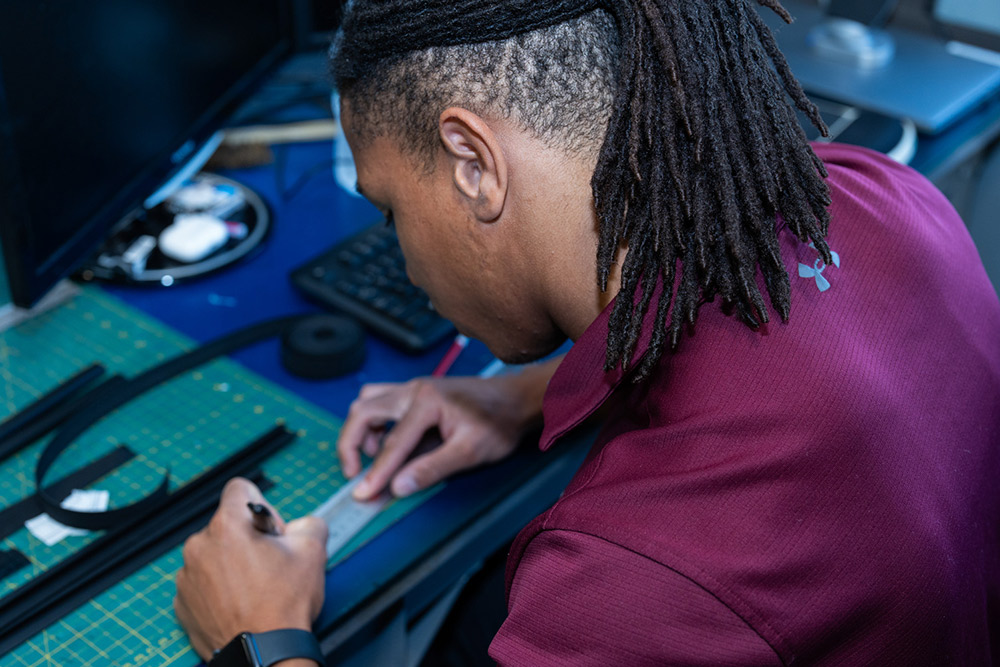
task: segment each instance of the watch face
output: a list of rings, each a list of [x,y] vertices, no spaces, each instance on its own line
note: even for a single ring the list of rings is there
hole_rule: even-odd
[[[250,648],[250,638],[248,633],[241,633],[228,644],[216,653],[209,663],[209,667],[258,667],[258,663],[254,659],[253,653]]]
[[[320,665],[325,665],[325,659],[316,637],[310,631],[299,629],[287,628],[260,633],[241,633],[215,655],[209,663],[207,667],[266,667],[293,658],[305,658],[313,661]]]

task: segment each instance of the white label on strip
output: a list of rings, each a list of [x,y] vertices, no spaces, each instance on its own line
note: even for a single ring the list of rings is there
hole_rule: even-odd
[[[328,557],[332,556],[366,525],[391,500],[387,491],[374,500],[362,502],[354,499],[350,493],[368,471],[363,471],[333,494],[330,498],[314,511],[313,515],[321,518],[327,523],[329,534],[326,546]]]
[[[26,528],[38,539],[48,546],[53,546],[69,536],[79,536],[86,535],[89,531],[66,526],[53,519],[47,514],[43,513],[25,522]],[[105,511],[109,505],[110,493],[106,490],[83,490],[75,489],[59,504],[65,509],[88,512],[98,512]]]
[[[52,546],[60,542],[66,537],[86,534],[88,531],[80,529],[70,528],[54,520],[47,514],[43,513],[25,522],[25,527],[29,530],[31,534],[48,546]]]
[[[65,509],[84,512],[103,512],[109,507],[110,493],[106,490],[85,490],[75,489],[59,504]]]

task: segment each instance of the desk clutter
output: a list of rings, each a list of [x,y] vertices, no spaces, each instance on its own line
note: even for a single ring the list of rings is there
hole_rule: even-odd
[[[180,543],[209,519],[224,480],[238,473],[257,481],[280,512],[290,517],[312,513],[345,485],[334,451],[340,421],[227,359],[214,359],[127,398],[111,414],[81,428],[79,412],[52,435],[7,451],[0,463],[0,614],[0,665],[198,664],[173,614],[174,575],[181,564]],[[63,385],[86,386],[110,375],[110,395],[151,376],[151,369],[178,368],[175,360],[199,355],[190,341],[96,288],[88,286],[70,301],[0,334],[0,372],[3,382],[1,435],[25,409]],[[426,499],[427,493],[393,502],[329,558],[337,563]],[[52,529],[61,525],[41,510],[68,517],[110,505],[110,511],[94,515],[91,524],[101,530]],[[59,453],[60,434],[76,428],[79,434]],[[55,407],[85,399],[73,393]],[[168,502],[150,502],[162,488]],[[126,513],[135,503],[143,512]]]
[[[171,286],[176,281],[197,277],[223,268],[243,258],[259,246],[270,230],[271,216],[268,207],[256,193],[240,183],[218,175],[203,172],[194,176],[162,203],[133,211],[115,227],[115,231],[106,239],[93,258],[78,274],[85,280],[98,280],[116,283]]]

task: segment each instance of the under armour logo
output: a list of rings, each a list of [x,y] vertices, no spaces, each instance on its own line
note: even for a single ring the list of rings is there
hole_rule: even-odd
[[[830,282],[824,277],[823,273],[827,266],[821,258],[817,258],[812,267],[801,263],[798,264],[798,275],[803,278],[815,278],[816,284],[820,292],[824,292],[831,287]],[[831,254],[834,266],[840,268],[840,259],[838,253],[831,250]],[[810,242],[809,247],[815,249],[814,243]]]

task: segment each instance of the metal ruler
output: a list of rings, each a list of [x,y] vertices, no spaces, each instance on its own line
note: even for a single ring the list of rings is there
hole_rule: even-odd
[[[328,557],[333,555],[342,547],[388,504],[391,498],[389,492],[384,492],[375,499],[363,502],[353,499],[351,492],[364,476],[366,471],[362,471],[335,493],[318,508],[312,514],[321,518],[327,523],[329,531],[326,547]]]

